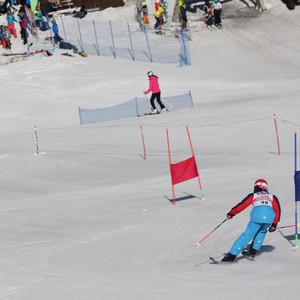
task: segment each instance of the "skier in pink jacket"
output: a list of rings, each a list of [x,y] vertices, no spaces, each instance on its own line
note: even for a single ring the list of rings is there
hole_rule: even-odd
[[[149,71],[147,74],[149,78],[149,89],[146,91],[144,91],[145,96],[147,93],[152,92],[151,98],[150,99],[150,103],[152,111],[151,114],[154,114],[159,113],[156,108],[154,101],[156,100],[160,107],[162,113],[163,112],[167,111],[164,105],[161,101],[161,92],[158,81],[158,77],[155,75],[154,75],[152,71]]]

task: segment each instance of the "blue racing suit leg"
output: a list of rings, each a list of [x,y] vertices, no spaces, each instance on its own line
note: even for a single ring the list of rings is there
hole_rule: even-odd
[[[252,247],[254,249],[258,251],[261,247],[264,241],[265,237],[267,233],[267,230],[270,225],[271,224],[262,224],[261,223],[260,228],[253,240]]]
[[[247,226],[245,231],[239,236],[232,246],[229,252],[230,253],[236,256],[242,251],[255,236],[258,232],[262,224],[257,223],[253,222],[250,221]]]

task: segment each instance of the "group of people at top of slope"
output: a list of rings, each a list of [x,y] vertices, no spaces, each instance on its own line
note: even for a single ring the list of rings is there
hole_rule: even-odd
[[[218,28],[222,28],[221,13],[222,15],[222,5],[220,1],[218,0],[205,0],[205,3],[203,7],[204,15],[205,18],[204,21],[207,25],[208,28],[212,28],[213,24],[214,25]],[[179,0],[178,4],[179,12],[179,16],[181,27],[182,29],[186,29],[188,20],[187,19],[187,13],[188,7],[186,1],[187,0]]]
[[[2,5],[0,9],[1,13],[6,15],[7,25],[0,25],[0,39],[2,47],[6,49],[11,49],[11,39],[10,41],[11,36],[17,39],[17,32],[15,26],[15,22],[19,24],[20,28],[20,33],[24,44],[27,44],[27,35],[28,37],[27,29],[29,25],[28,22],[28,17],[26,16],[25,9],[26,2],[23,3],[18,11],[13,5],[18,4],[15,0],[6,0]],[[18,13],[15,15],[16,11]]]
[[[26,6],[30,11],[32,10],[30,0],[5,0],[3,4],[0,7],[0,14],[6,14],[7,26],[3,25],[0,26],[0,41],[2,48],[7,49],[11,49],[11,36],[17,37],[17,32],[15,27],[15,23],[18,23],[20,27],[20,33],[24,45],[27,45],[29,32],[35,37],[36,33],[35,28],[39,28],[43,31],[51,29],[47,19],[46,21],[44,17],[38,4],[34,10],[35,20],[31,21],[26,12]],[[52,19],[54,35],[53,39],[57,42],[61,42],[62,48],[67,49],[72,49],[77,52],[77,48],[73,45],[64,42],[62,38],[58,34],[58,28],[56,23],[54,19]],[[87,13],[85,6],[82,6],[79,11],[77,11],[72,15],[77,18],[83,18]],[[18,12],[15,5],[21,5]]]
[[[221,13],[222,15],[222,4],[217,0],[205,0],[205,4],[203,7],[204,13],[204,17],[205,17],[204,21],[209,29],[213,28],[213,24],[214,25],[218,28],[222,28]]]
[[[213,28],[213,25],[218,28],[222,28],[221,13],[222,15],[222,3],[218,0],[205,0],[205,3],[203,7],[205,20],[204,21],[209,29]],[[166,23],[168,18],[168,14],[167,7],[168,9],[168,4],[167,0],[155,0],[155,11],[154,15],[156,22],[154,27],[157,31],[162,29],[162,25]],[[150,22],[149,17],[147,2],[144,0],[137,0],[137,7],[138,19],[142,20],[143,24],[143,28],[148,28]],[[187,16],[188,5],[185,0],[179,0],[178,5],[178,12],[180,25],[181,29],[186,30],[188,21]],[[141,13],[142,17],[138,17]]]
[[[24,45],[27,45],[29,32],[34,36],[36,36],[36,33],[33,27],[36,27],[36,24],[33,24],[30,20],[26,12],[26,6],[30,12],[31,8],[30,0],[5,0],[0,9],[0,14],[6,14],[7,26],[2,25],[0,28],[0,36],[2,47],[6,49],[11,49],[11,43],[10,39],[12,35],[15,38],[17,38],[17,32],[15,27],[15,23],[18,23],[20,27],[20,34]],[[35,22],[40,21],[41,17],[41,12],[38,5],[35,9],[35,15],[37,19]],[[19,10],[14,5],[20,5]]]
[[[154,27],[157,30],[161,30],[163,24],[167,23],[168,17],[168,10],[167,12],[168,5],[168,1],[166,0],[155,0],[155,11],[154,16],[156,21]],[[143,26],[143,28],[148,28],[150,24],[148,6],[147,7],[147,2],[144,0],[138,0],[137,2],[137,6],[138,20],[142,20]]]

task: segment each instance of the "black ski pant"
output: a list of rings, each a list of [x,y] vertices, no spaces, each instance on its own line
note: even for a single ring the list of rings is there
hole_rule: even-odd
[[[216,26],[222,25],[221,24],[221,10],[214,10],[214,22]]]
[[[157,92],[159,93],[153,93],[151,96],[150,100],[150,104],[152,109],[156,109],[154,101],[155,101],[156,98],[156,100],[159,105],[161,109],[161,110],[165,108],[164,104],[161,101],[161,92]]]

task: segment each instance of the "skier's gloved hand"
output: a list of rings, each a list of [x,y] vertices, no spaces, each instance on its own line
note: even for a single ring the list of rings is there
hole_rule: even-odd
[[[277,227],[277,223],[275,223],[271,224],[271,226],[269,228],[269,232],[273,232],[276,231]]]
[[[236,215],[229,212],[228,214],[227,212],[227,219],[231,219]]]

